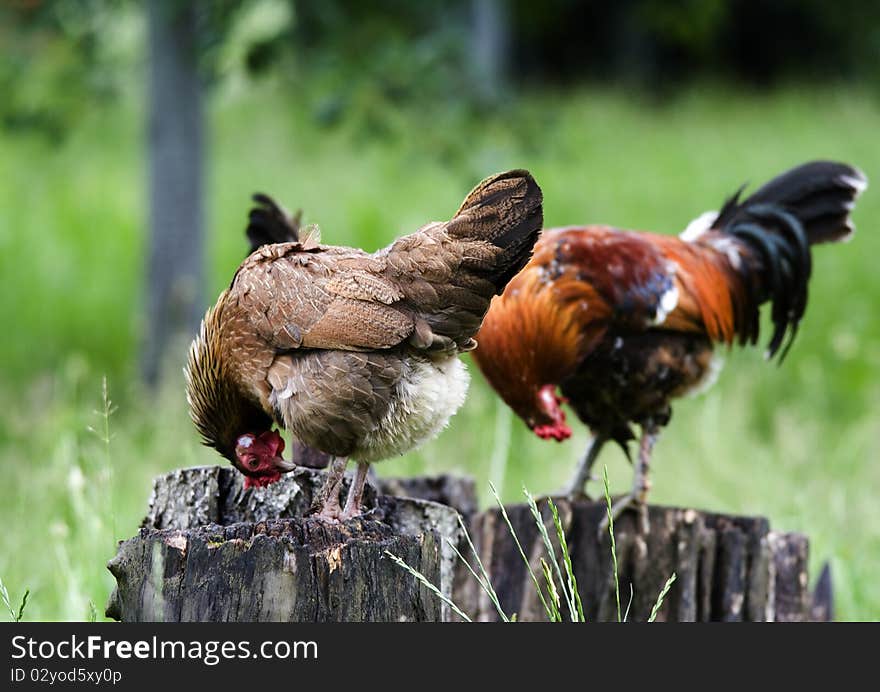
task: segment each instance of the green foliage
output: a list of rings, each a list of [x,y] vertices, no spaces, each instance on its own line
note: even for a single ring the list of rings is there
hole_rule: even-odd
[[[401,558],[386,550],[383,553],[399,566],[411,574],[423,585],[438,597],[441,601],[447,605],[463,620],[467,622],[471,622],[471,618],[463,611],[423,574],[409,565]]]
[[[475,548],[465,525],[459,514],[458,519],[460,528],[467,542],[476,563],[480,571],[479,576],[471,565],[470,561],[462,555],[453,541],[447,538],[447,542],[459,558],[489,597],[499,616],[503,622],[510,622],[510,618],[505,613],[500,604],[497,594],[492,586],[490,578]]]
[[[561,615],[559,611],[558,599],[555,592],[552,588],[552,579],[545,581],[550,589],[549,600],[545,596],[544,592],[524,551],[507,513],[506,509],[494,485],[490,482],[490,489],[497,504],[507,527],[516,545],[520,555],[526,567],[549,621],[554,622],[561,622]],[[545,578],[548,572],[544,571]]]
[[[532,495],[531,495],[524,484],[522,490],[542,539],[549,563],[553,566],[553,574],[547,568],[547,564],[542,557],[542,569],[558,612],[560,601],[560,590],[569,610],[570,621],[578,622],[578,614],[583,621],[583,613],[580,601],[580,596],[576,592],[576,580],[572,571],[570,558],[564,561],[567,579],[563,578],[562,570],[553,545],[551,541],[543,518]],[[568,551],[563,529],[558,513],[552,500],[548,499],[548,503],[551,508],[554,526],[559,537],[561,549],[567,557]],[[558,590],[553,578],[554,572],[559,581]]]
[[[0,84],[4,97],[0,102],[0,126],[15,131],[37,132],[57,144],[97,105],[106,105],[119,95],[124,86],[123,70],[132,65],[137,44],[138,16],[118,0],[48,0],[40,2],[3,3],[0,10]]]
[[[502,516],[531,578],[534,587],[550,622],[562,622],[560,589],[567,602],[571,622],[585,623],[586,620],[568,547],[564,527],[554,502],[549,497],[546,502],[550,509],[554,528],[559,542],[565,579],[563,575],[547,530],[544,518],[531,494],[524,485],[522,489],[544,545],[546,556],[540,556],[539,560],[547,592],[547,597],[533,570],[510,520],[505,507],[494,486],[490,482],[490,489],[499,507]],[[447,538],[447,542],[490,599],[503,622],[516,622],[517,614],[507,616],[501,606],[498,597],[465,525],[459,515],[459,525],[481,574],[477,574],[470,561],[460,553],[455,542]],[[423,574],[386,550],[386,555],[408,572],[437,596],[465,621],[473,621],[465,613]],[[625,615],[621,619],[619,600],[619,586],[611,501],[605,470],[606,497],[611,543],[611,554],[618,609],[618,622],[626,622],[629,612],[629,604]],[[648,622],[654,622],[666,596],[677,576],[673,573],[663,587],[652,609]],[[633,596],[631,585],[630,605]],[[553,570],[548,563],[548,558],[553,565]],[[555,584],[558,577],[560,588]]]

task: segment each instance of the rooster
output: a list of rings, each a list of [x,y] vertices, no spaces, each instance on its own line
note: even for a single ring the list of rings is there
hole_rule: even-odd
[[[635,424],[641,429],[632,490],[617,506],[617,514],[628,506],[640,511],[645,531],[650,455],[660,430],[670,420],[672,399],[703,390],[712,384],[721,366],[713,345],[754,344],[758,338],[760,305],[770,302],[773,330],[766,356],[785,358],[806,308],[812,244],[847,240],[854,231],[849,215],[867,180],[859,170],[841,163],[819,161],[801,165],[773,179],[744,200],[741,189],[716,212],[707,212],[690,224],[680,237],[625,231],[605,226],[570,227],[544,230],[529,264],[493,302],[477,337],[479,348],[472,355],[493,388],[539,438],[562,441],[571,435],[561,404],[568,403],[593,436],[567,491],[572,497],[582,496],[595,460],[606,441],[615,441],[628,454]]]
[[[526,265],[542,227],[542,192],[528,171],[515,170],[486,179],[471,192],[451,221],[431,223],[375,253],[317,244],[313,239],[263,244],[278,237],[272,233],[250,238],[259,248],[240,265],[230,284],[207,314],[191,347],[185,371],[190,414],[201,437],[246,476],[246,487],[271,484],[296,465],[282,456],[285,442],[273,425],[288,429],[297,440],[334,458],[315,507],[318,518],[334,522],[358,516],[369,463],[406,452],[435,436],[464,401],[469,377],[458,355],[475,347],[474,339],[491,300]],[[359,462],[344,507],[339,506],[339,489],[349,457]]]

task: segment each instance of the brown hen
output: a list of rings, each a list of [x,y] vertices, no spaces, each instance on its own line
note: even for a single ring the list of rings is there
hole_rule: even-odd
[[[542,225],[542,197],[540,188],[526,171],[516,170],[494,176],[476,186],[450,221],[431,223],[373,254],[358,249],[320,245],[308,241],[263,244],[241,264],[230,284],[205,316],[200,333],[192,345],[186,370],[188,400],[193,420],[205,443],[215,448],[247,476],[247,486],[270,484],[295,465],[282,457],[284,442],[272,425],[287,428],[301,443],[334,456],[319,504],[319,516],[331,520],[345,519],[360,513],[361,495],[369,463],[406,452],[435,436],[464,401],[469,378],[458,355],[475,347],[474,339],[491,300],[527,262]],[[339,506],[339,486],[349,457],[359,463],[344,509]]]

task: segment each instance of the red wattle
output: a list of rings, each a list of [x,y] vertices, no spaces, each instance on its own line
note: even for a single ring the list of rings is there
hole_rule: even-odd
[[[275,472],[277,473],[254,476],[245,475],[244,488],[247,489],[257,487],[264,487],[280,480],[281,476],[281,472]]]
[[[536,426],[534,429],[535,434],[541,438],[546,440],[553,439],[560,442],[565,440],[571,437],[572,433],[571,429],[563,423],[553,423],[555,424],[540,426]]]
[[[544,411],[554,422],[548,424],[535,426],[534,431],[541,439],[554,439],[561,442],[571,437],[572,431],[566,424],[566,415],[560,406],[568,400],[556,394],[556,385],[545,385],[538,391],[538,397]]]

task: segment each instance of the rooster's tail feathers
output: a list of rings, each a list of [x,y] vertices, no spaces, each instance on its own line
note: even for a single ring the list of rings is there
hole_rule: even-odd
[[[752,206],[772,205],[780,208],[794,216],[801,224],[810,244],[842,241],[849,238],[854,230],[850,215],[857,197],[867,186],[867,178],[860,170],[847,164],[828,161],[814,161],[796,167],[778,176],[764,185],[743,201],[739,200],[743,187],[726,202],[714,224],[715,228],[722,229],[738,222],[749,220],[749,211]]]
[[[725,204],[714,223],[714,228],[734,237],[751,249],[758,263],[751,278],[745,282],[746,304],[756,306],[769,300],[774,331],[767,348],[768,359],[779,353],[780,362],[788,352],[806,308],[809,280],[812,268],[810,246],[816,243],[847,240],[854,231],[850,216],[855,200],[868,184],[865,176],[856,168],[840,163],[818,161],[799,166],[773,179],[743,201],[739,201],[742,188]],[[742,341],[754,343],[757,339],[759,326],[757,307],[746,312],[748,316],[739,331]]]

